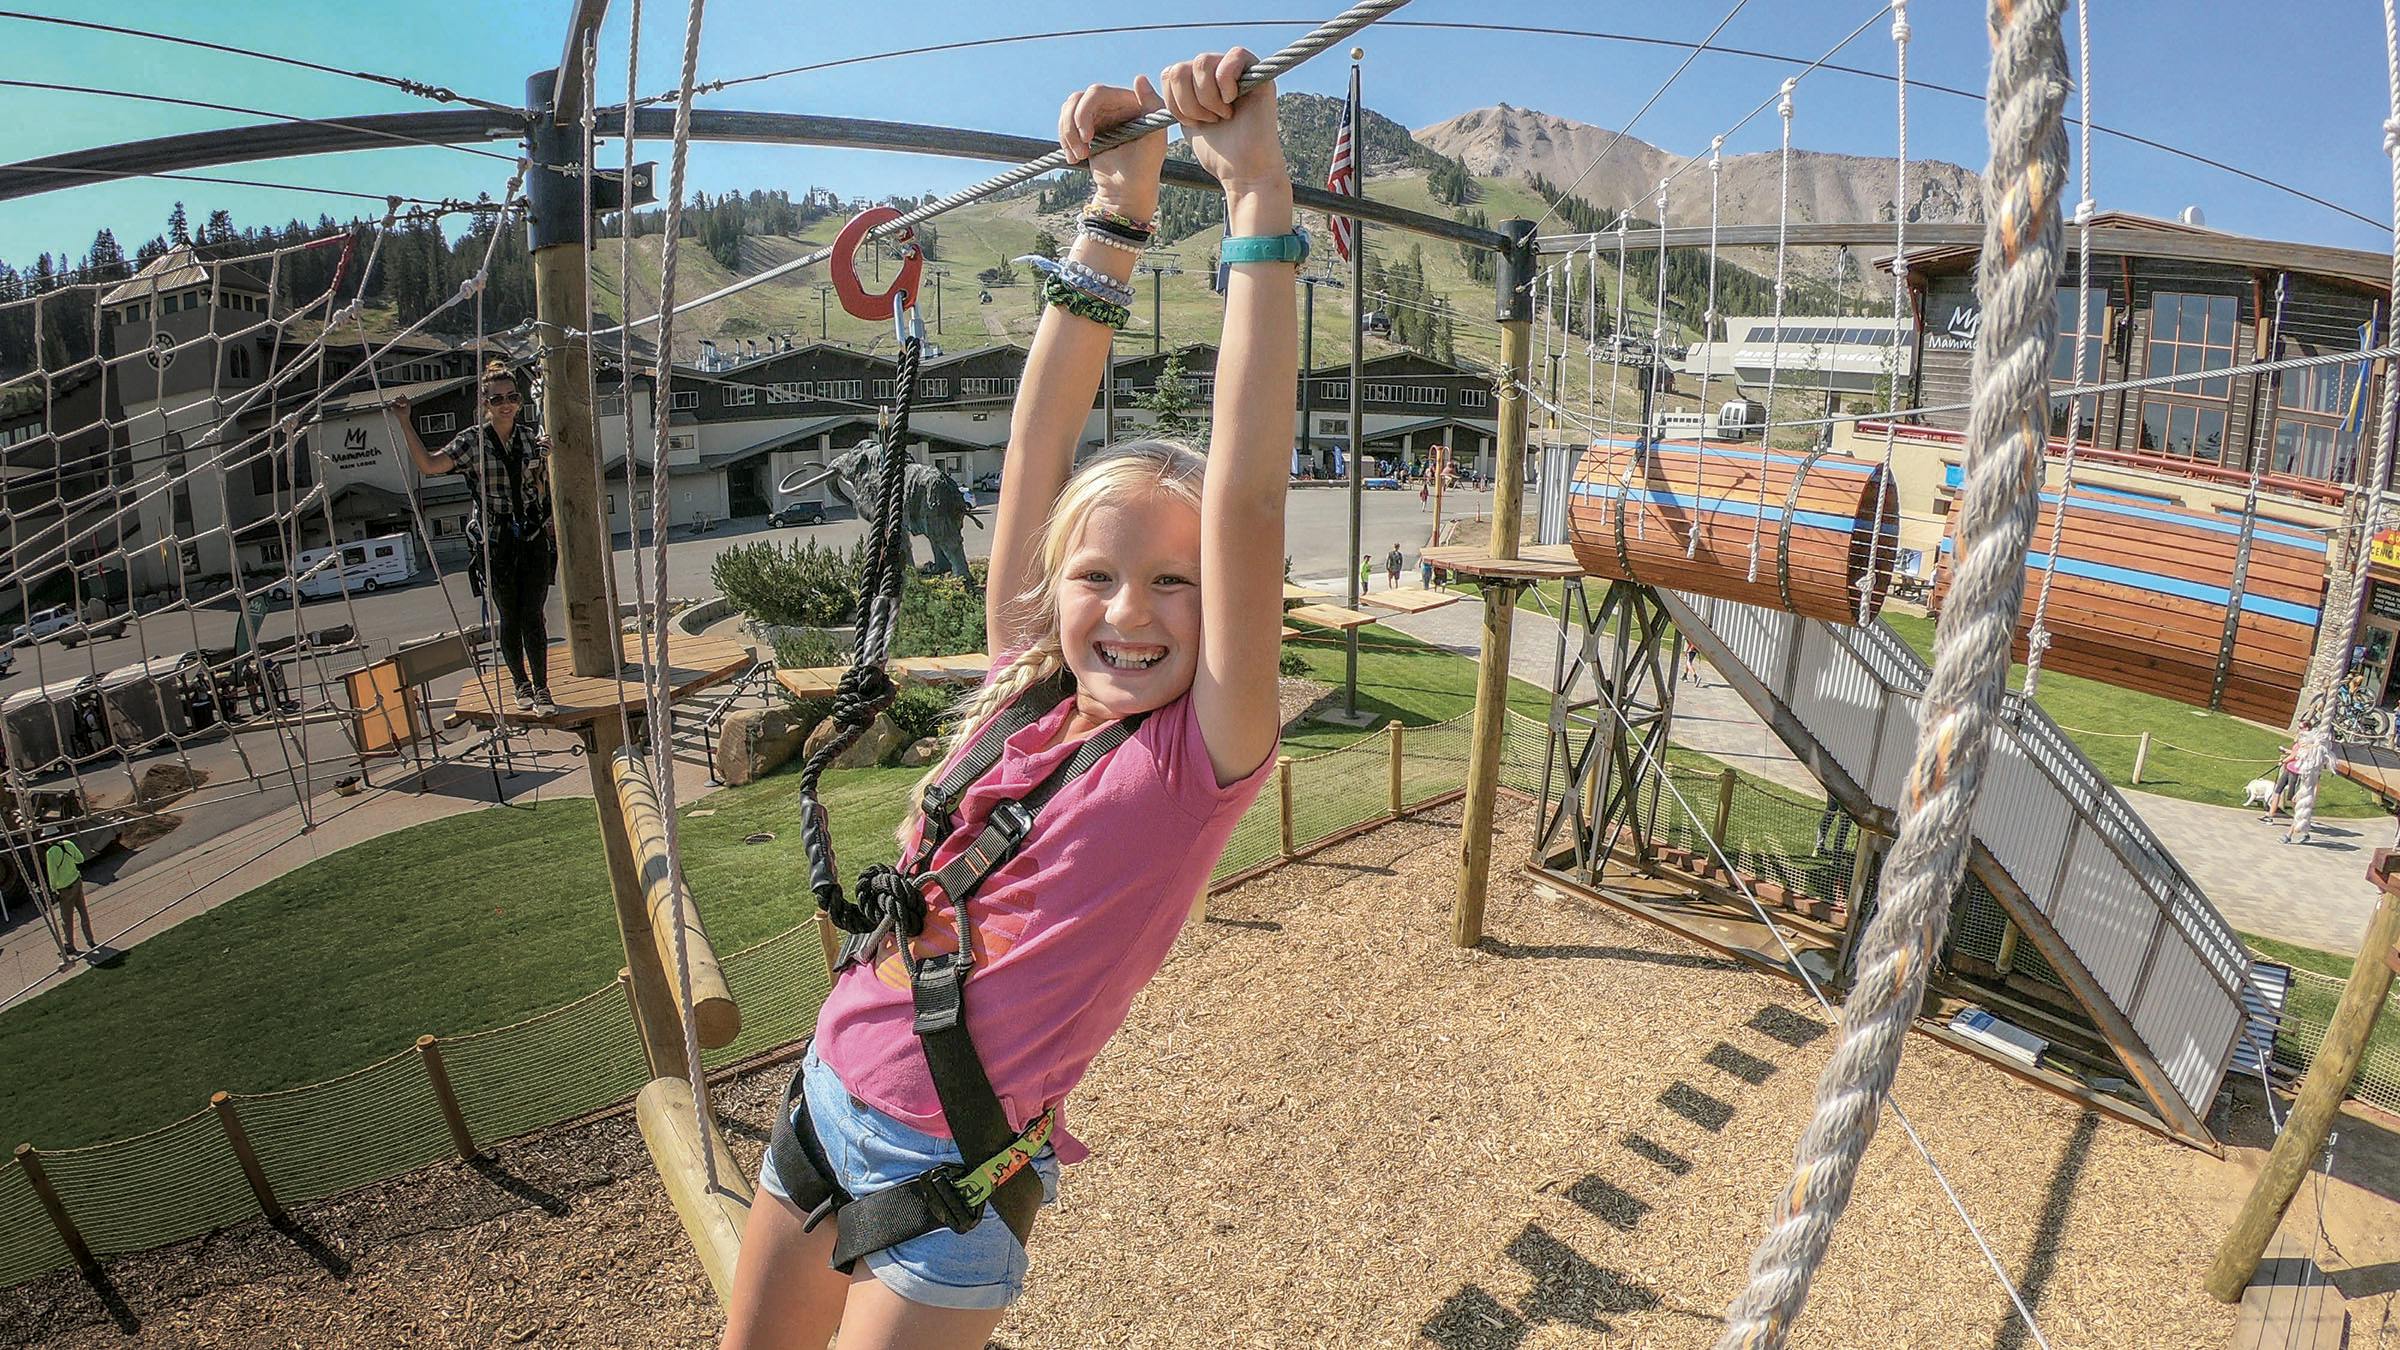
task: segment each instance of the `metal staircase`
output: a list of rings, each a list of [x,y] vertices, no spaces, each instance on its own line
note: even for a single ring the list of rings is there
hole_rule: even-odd
[[[2145,823],[2037,705],[2010,694],[1973,811],[1971,868],[2086,1009],[2170,1129],[2213,1145],[2205,1119],[2243,1032],[2249,957],[2238,937]],[[1915,745],[1928,667],[1887,624],[1834,625],[1784,612],[1685,593],[1659,591],[1666,612],[1846,811],[1869,826],[1889,835]]]

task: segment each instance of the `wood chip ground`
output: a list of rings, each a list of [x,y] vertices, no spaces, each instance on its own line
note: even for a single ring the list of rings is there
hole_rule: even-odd
[[[1513,873],[1495,877],[1484,945],[1461,951],[1447,941],[1458,837],[1454,811],[1379,829],[1214,898],[1074,1097],[1074,1126],[1094,1149],[1035,1232],[1033,1285],[997,1334],[1002,1347],[1707,1347],[1742,1276],[1833,1040],[1801,990],[1624,918],[1540,898]],[[112,1265],[114,1313],[71,1273],[0,1293],[0,1344],[75,1347],[142,1343],[199,1346],[687,1346],[712,1344],[720,1325],[712,1297],[626,1116],[619,1115],[505,1147],[488,1167],[442,1166],[305,1211],[297,1237],[256,1224]],[[2196,1289],[2224,1215],[2228,1166],[2030,1087],[1919,1037],[1910,1041],[1898,1092],[2058,1348],[2223,1346],[2235,1316]],[[1897,1129],[1879,1134],[1794,1344],[1811,1348],[2020,1346],[1994,1278]],[[737,1156],[755,1166],[779,1069],[721,1091]],[[1522,813],[1506,820],[1497,857],[1525,855]]]

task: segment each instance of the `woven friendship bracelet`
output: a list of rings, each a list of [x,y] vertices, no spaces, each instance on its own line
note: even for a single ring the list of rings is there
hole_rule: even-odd
[[[1152,223],[1137,221],[1119,211],[1091,208],[1080,216],[1081,225],[1108,233],[1135,243],[1146,243],[1154,233]]]
[[[1041,290],[1042,299],[1047,304],[1120,331],[1129,323],[1130,313],[1127,306],[1105,300],[1077,288],[1058,275],[1046,275]]]

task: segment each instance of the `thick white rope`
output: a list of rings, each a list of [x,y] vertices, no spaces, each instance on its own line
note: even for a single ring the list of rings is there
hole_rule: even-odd
[[[697,1130],[709,1189],[722,1188],[715,1163],[709,1096],[698,1037],[687,936],[687,888],[681,865],[673,754],[673,708],[668,689],[667,560],[670,493],[665,459],[669,446],[672,400],[674,301],[696,71],[705,0],[689,0],[672,148],[669,191],[663,232],[651,475],[654,542],[653,591],[642,625],[650,639],[643,674],[651,769],[666,834],[680,1014]],[[628,441],[628,487],[633,482],[632,445]],[[613,647],[616,619],[610,615]]]
[[[1654,330],[1651,354],[1648,417],[1638,434],[1645,444],[1655,445],[1658,420],[1661,413],[1662,385],[1666,344],[1664,309],[1666,296],[1668,195],[1666,181],[1661,179],[1655,202],[1659,227],[1659,244],[1656,262],[1656,283],[1654,301]]]
[[[2074,314],[2076,330],[2072,381],[2079,386],[2084,382],[2087,351],[2098,340],[2087,332],[2091,283],[2091,223],[2096,212],[2091,165],[2091,65],[2087,0],[2076,0],[2078,53],[2075,77],[2079,100],[2078,136],[2079,198],[2076,206],[2078,283]],[[2036,603],[2028,632],[2023,694],[2028,700],[2036,694],[2044,657],[2052,639],[2045,621],[2066,520],[2071,507],[2075,470],[2082,431],[2081,400],[2068,404],[2068,438],[2062,466],[2062,481],[2055,508]],[[2254,518],[2259,481],[2255,457],[2244,518]],[[1895,432],[1886,427],[1887,445]]]
[[[1995,49],[1986,111],[1992,158],[1985,180],[1987,228],[1977,286],[1985,317],[1977,337],[1954,591],[1944,611],[1921,705],[1921,732],[1902,795],[1897,831],[1877,910],[1862,936],[1836,1048],[1820,1080],[1815,1113],[1796,1150],[1793,1180],[1772,1203],[1769,1231],[1753,1255],[1748,1288],[1729,1308],[1718,1350],[1777,1350],[1800,1313],[1890,1093],[1901,1051],[1947,928],[1969,841],[1969,819],[2003,692],[2039,492],[2061,241],[2058,195],[2068,161],[2063,120],[2068,78],[2060,21],[2064,0],[1991,0],[1986,14]]]
[[[1910,206],[1908,190],[1908,48],[1911,32],[1907,14],[1907,0],[1891,0],[1897,97],[1894,203],[1895,218],[1893,270],[1892,329],[1885,347],[1885,376],[1887,387],[1883,457],[1885,482],[1892,481],[1900,380],[1899,355],[1909,307],[1906,229]],[[1892,523],[1896,550],[1897,524],[1889,520],[1885,492],[1878,489],[1868,565],[1859,582],[1858,623],[1864,626],[1872,617],[1885,525]]]
[[[1686,559],[1695,558],[1700,537],[1699,505],[1705,494],[1704,471],[1707,456],[1701,451],[1709,437],[1708,406],[1718,328],[1717,299],[1719,251],[1717,241],[1720,221],[1722,150],[1725,137],[1717,136],[1710,144],[1710,212],[1707,297],[1703,331],[1703,369],[1699,393],[1702,428],[1695,434],[1693,516],[1686,543]]]
[[[1625,286],[1627,271],[1627,233],[1630,217],[1630,210],[1620,211],[1614,230],[1617,243],[1617,258],[1611,338],[1614,354],[1611,360],[1610,394],[1608,402],[1609,420],[1612,436],[1620,440],[1624,439],[1619,404],[1619,387],[1624,355]]]
[[[1790,161],[1793,94],[1798,79],[1788,77],[1781,86],[1777,106],[1781,127],[1779,193],[1773,298],[1773,325],[1765,415],[1760,431],[1760,455],[1756,478],[1756,500],[1748,551],[1746,579],[1754,584],[1758,578],[1763,522],[1767,506],[1765,481],[1773,430],[1777,424],[1777,403],[1787,284]]]

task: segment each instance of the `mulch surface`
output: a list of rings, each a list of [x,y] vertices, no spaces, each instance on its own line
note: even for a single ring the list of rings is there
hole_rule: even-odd
[[[1002,1347],[1707,1347],[1742,1276],[1834,1039],[1801,990],[1622,917],[1538,896],[1514,874],[1495,877],[1483,945],[1459,950],[1447,941],[1458,845],[1455,809],[1374,831],[1214,897],[1075,1097],[1076,1129],[1094,1148],[1035,1233],[1033,1285],[997,1334]],[[444,1166],[304,1211],[299,1240],[258,1223],[113,1264],[115,1316],[71,1273],[0,1292],[0,1345],[123,1345],[131,1322],[145,1343],[188,1345],[702,1345],[721,1327],[711,1295],[625,1114],[503,1147],[489,1170]],[[2058,1347],[2222,1346],[2234,1317],[2196,1289],[2223,1220],[2204,1156],[2077,1107],[1919,1037],[1910,1041],[1897,1092]],[[1819,1347],[2017,1346],[2004,1295],[1902,1134],[1879,1133],[1794,1345]],[[769,1104],[787,1070],[767,1070],[719,1091],[737,1156],[754,1165]],[[1525,856],[1522,810],[1504,820],[1496,858]]]

